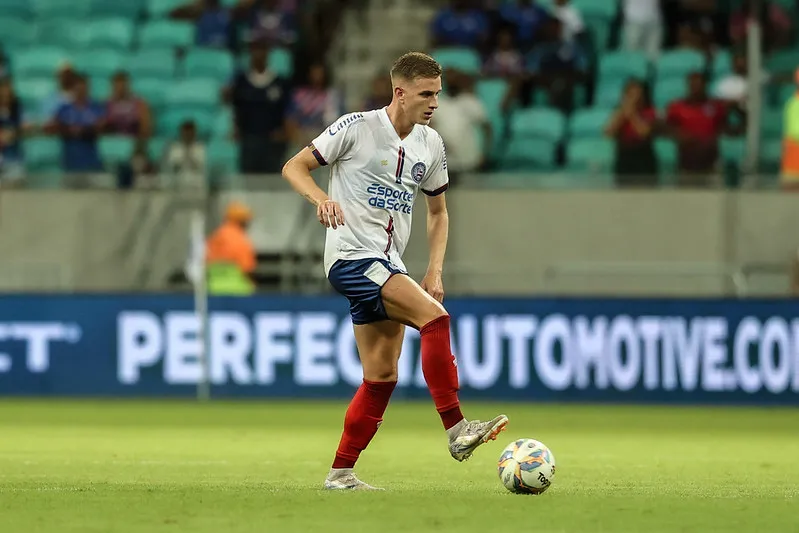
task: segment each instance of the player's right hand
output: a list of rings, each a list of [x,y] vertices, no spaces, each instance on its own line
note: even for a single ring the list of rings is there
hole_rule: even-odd
[[[344,226],[344,217],[340,205],[336,202],[330,200],[326,200],[318,205],[317,212],[317,217],[321,224],[327,228],[331,228],[335,229],[339,226]]]

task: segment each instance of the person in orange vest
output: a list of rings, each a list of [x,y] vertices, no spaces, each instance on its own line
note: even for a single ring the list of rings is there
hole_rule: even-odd
[[[255,293],[255,285],[250,276],[256,267],[256,258],[253,246],[247,234],[247,229],[252,220],[252,212],[247,206],[239,202],[231,202],[227,207],[223,224],[208,238],[206,245],[206,254],[208,289],[210,295],[228,295],[245,296]]]
[[[781,181],[783,189],[788,190],[799,190],[799,91],[785,104],[783,119],[784,120],[783,127],[784,131],[783,138],[783,150],[781,174]],[[799,68],[795,74],[795,80],[799,85]]]

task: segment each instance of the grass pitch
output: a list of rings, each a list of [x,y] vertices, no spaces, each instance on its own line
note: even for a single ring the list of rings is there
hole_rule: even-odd
[[[86,401],[4,401],[0,402],[0,529],[3,533],[184,532],[199,533],[392,532],[690,532],[734,531],[799,532],[799,409],[761,409],[467,404],[468,417],[480,418],[504,412],[511,418],[508,429],[497,442],[481,447],[470,461],[459,465],[448,456],[444,434],[431,404],[394,402],[389,408],[382,428],[358,465],[363,480],[389,489],[383,493],[330,493],[319,490],[338,440],[345,403],[213,403]],[[535,437],[550,446],[557,459],[558,471],[550,491],[539,497],[511,495],[499,484],[495,462],[505,444],[518,437]]]

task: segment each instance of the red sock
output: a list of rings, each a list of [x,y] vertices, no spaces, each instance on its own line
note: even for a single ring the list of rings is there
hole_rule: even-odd
[[[421,361],[423,373],[435,405],[444,425],[445,429],[449,429],[464,418],[461,412],[458,396],[459,385],[457,367],[451,351],[450,338],[450,317],[446,315],[430,322],[421,328]]]
[[[344,431],[338,447],[332,468],[353,468],[360,454],[368,445],[376,433],[378,429],[392,393],[397,382],[375,382],[364,380],[362,384],[357,391],[346,412],[344,424]]]

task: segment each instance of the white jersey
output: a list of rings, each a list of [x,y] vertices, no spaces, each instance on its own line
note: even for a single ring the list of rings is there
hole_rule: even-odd
[[[445,149],[440,135],[430,127],[416,124],[408,136],[401,140],[388,116],[386,108],[379,110],[344,115],[313,141],[311,148],[320,164],[331,166],[329,198],[340,204],[345,220],[345,226],[327,230],[324,261],[326,275],[337,260],[349,260],[379,258],[387,260],[397,267],[406,270],[401,258],[410,237],[413,203],[419,191],[432,196],[443,193],[449,187]]]

